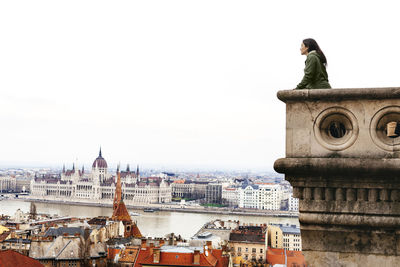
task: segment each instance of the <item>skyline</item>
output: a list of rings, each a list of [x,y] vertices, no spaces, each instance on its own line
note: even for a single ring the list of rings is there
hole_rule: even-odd
[[[285,104],[276,98],[277,90],[293,89],[302,78],[305,58],[299,51],[301,40],[310,37],[315,38],[327,57],[329,79],[333,88],[391,87],[400,86],[396,63],[400,61],[400,38],[396,34],[399,23],[396,1],[340,1],[330,2],[310,1],[306,3],[295,1],[276,2],[254,1],[245,3],[238,1],[154,1],[109,3],[105,1],[69,1],[65,4],[51,1],[0,2],[0,33],[3,40],[0,44],[0,122],[2,129],[0,136],[0,167],[9,164],[63,166],[77,161],[90,167],[101,145],[105,159],[112,164],[174,167],[247,170],[271,170],[275,160],[285,156]]]
[[[103,157],[106,161],[108,165],[108,169],[110,173],[115,173],[119,165],[119,170],[125,171],[129,165],[130,171],[136,171],[138,167],[141,172],[167,172],[200,173],[218,172],[237,173],[267,173],[272,175],[281,176],[281,174],[277,173],[273,170],[264,168],[252,168],[254,169],[246,168],[238,168],[223,166],[212,166],[180,165],[172,164],[165,166],[154,163],[150,163],[146,165],[142,165],[131,162],[121,162],[109,161],[103,154]],[[70,170],[74,167],[79,170],[84,169],[86,173],[91,173],[93,161],[97,158],[98,154],[93,158],[92,162],[80,162],[77,158],[75,161],[51,164],[41,163],[34,164],[17,162],[8,164],[0,163],[0,169],[4,170],[21,169],[48,169],[61,171],[65,166],[65,170]]]

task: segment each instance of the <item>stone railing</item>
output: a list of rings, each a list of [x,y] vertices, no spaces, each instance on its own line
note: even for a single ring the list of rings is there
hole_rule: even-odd
[[[278,159],[274,166],[276,171],[283,173],[294,189],[294,196],[299,198],[299,216],[302,238],[302,249],[310,266],[396,266],[400,259],[400,136],[387,136],[387,126],[389,122],[400,122],[400,88],[372,88],[368,89],[295,90],[278,92],[278,98],[286,103],[286,158]]]

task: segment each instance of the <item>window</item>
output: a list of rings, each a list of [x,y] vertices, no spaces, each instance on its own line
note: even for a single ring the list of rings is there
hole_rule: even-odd
[[[256,253],[256,248],[252,248],[252,253]]]
[[[248,252],[248,248],[246,246],[245,251],[246,252]]]
[[[238,247],[237,250],[239,252],[241,252],[241,247]]]
[[[261,247],[260,252],[261,253],[263,253],[263,249]],[[262,258],[262,257],[261,256],[261,258]]]

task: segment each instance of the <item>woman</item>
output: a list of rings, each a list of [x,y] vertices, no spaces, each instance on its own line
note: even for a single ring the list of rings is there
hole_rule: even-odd
[[[331,88],[328,79],[328,75],[326,71],[327,60],[324,54],[320,48],[315,40],[310,38],[303,40],[300,50],[302,55],[308,56],[305,62],[304,76],[302,80],[295,89],[320,89]]]

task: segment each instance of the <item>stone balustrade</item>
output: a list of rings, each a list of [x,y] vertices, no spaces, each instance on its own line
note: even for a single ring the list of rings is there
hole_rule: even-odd
[[[283,173],[294,189],[294,197],[299,198],[299,206],[302,241],[302,249],[310,266],[396,266],[400,260],[400,136],[387,136],[387,123],[400,120],[400,88],[369,88],[365,89],[299,90],[278,91],[278,98],[286,103],[286,158],[276,160],[274,167],[277,172]]]

